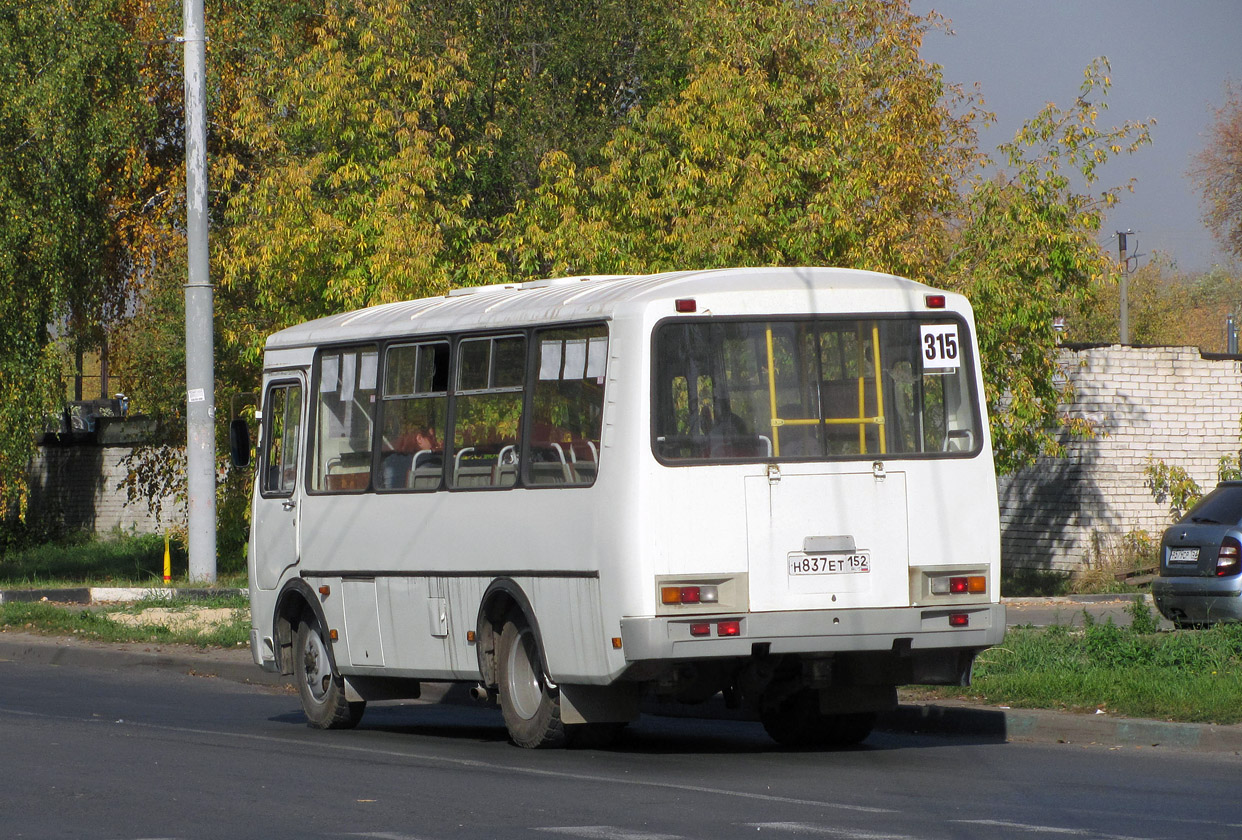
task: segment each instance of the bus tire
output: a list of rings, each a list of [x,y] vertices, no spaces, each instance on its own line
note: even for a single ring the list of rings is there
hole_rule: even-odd
[[[310,727],[318,729],[351,729],[359,723],[365,709],[365,702],[350,702],[346,700],[343,678],[334,672],[324,633],[314,615],[308,615],[298,624],[294,652],[294,672],[302,707]]]
[[[761,714],[762,723],[769,736],[783,746],[798,748],[840,748],[858,745],[869,736],[877,720],[876,712],[858,712],[827,714],[820,711],[818,692],[812,689],[801,689],[773,704],[765,704]]]
[[[499,643],[498,680],[499,697],[503,717],[511,739],[515,745],[526,748],[543,748],[564,747],[567,741],[566,729],[562,722],[559,695],[549,685],[544,672],[537,638],[525,619],[519,616],[511,616],[505,622]]]

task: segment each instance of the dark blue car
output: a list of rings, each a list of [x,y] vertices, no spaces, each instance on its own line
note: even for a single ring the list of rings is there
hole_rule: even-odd
[[[1159,612],[1178,627],[1193,627],[1224,621],[1242,621],[1242,480],[1221,483],[1174,525],[1166,530],[1162,539],[1159,577],[1152,583],[1152,594]]]

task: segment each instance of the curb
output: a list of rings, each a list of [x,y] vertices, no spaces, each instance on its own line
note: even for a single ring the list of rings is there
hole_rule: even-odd
[[[1027,596],[1010,597],[1002,596],[1001,604],[1026,605],[1048,605],[1052,606],[1082,604],[1095,604],[1125,601],[1132,601],[1151,602],[1150,594],[1146,592],[1125,592],[1121,593],[1091,594],[1056,596]]]
[[[24,633],[0,632],[0,662],[9,661],[58,666],[125,668],[144,667],[199,676],[212,676],[243,684],[282,685],[289,681],[286,677],[264,671],[253,663],[249,650],[200,649],[179,645],[112,644],[65,638],[38,636]]]
[[[879,727],[899,732],[965,736],[1005,742],[1012,741],[1074,745],[1173,749],[1242,756],[1242,725],[1193,724],[1040,710],[1021,710],[973,706],[946,701],[902,705],[896,710],[881,716]]]
[[[1189,724],[1050,711],[982,707],[951,701],[906,703],[880,716],[877,729],[901,733],[972,738],[985,743],[1023,742],[1072,745],[1171,749],[1242,756],[1242,725]],[[109,644],[16,633],[0,633],[0,661],[18,661],[38,664],[83,667],[142,667],[200,676],[210,676],[245,684],[276,686],[289,684],[288,677],[264,671],[254,664],[248,650],[203,650],[178,645],[142,646],[135,644]],[[682,707],[671,715],[711,719],[735,718],[738,714],[710,702],[689,710]],[[427,702],[459,702],[461,695],[446,684],[425,685],[424,698]],[[666,711],[657,704],[643,711],[662,715]]]

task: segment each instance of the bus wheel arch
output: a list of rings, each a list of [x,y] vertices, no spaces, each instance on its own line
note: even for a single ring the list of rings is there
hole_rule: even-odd
[[[498,661],[500,640],[506,623],[512,616],[518,615],[532,631],[538,648],[543,672],[548,673],[545,649],[534,612],[529,600],[520,586],[510,578],[498,578],[490,584],[482,597],[476,623],[476,648],[481,680],[489,689],[495,689],[499,682],[499,672]]]
[[[527,748],[562,747],[568,742],[568,734],[562,721],[559,692],[549,676],[544,645],[529,601],[519,586],[511,579],[497,579],[489,587],[480,606],[477,641],[481,675],[490,692],[494,687],[511,740],[516,745]]]
[[[280,673],[291,676],[294,672],[294,647],[298,627],[303,621],[305,616],[310,613],[322,628],[328,626],[318,599],[309,585],[301,579],[296,579],[287,583],[277,598],[274,613],[273,627],[276,657]],[[335,670],[334,659],[332,663]]]
[[[278,642],[278,657],[282,673],[293,675],[309,726],[321,729],[353,728],[359,722],[366,705],[364,701],[347,701],[345,694],[345,685],[336,664],[327,622],[318,598],[306,582],[299,579],[288,582],[277,600],[274,626]]]

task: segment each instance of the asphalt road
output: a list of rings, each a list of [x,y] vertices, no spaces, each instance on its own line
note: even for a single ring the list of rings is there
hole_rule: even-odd
[[[104,668],[0,661],[0,836],[7,838],[392,838],[599,838],[623,840],[822,836],[868,840],[946,840],[950,838],[1235,838],[1242,835],[1237,793],[1242,761],[1232,756],[876,733],[860,748],[839,753],[779,750],[755,724],[644,717],[609,751],[523,751],[509,745],[496,711],[452,706],[372,706],[355,732],[317,732],[305,728],[295,696],[283,688],[259,687],[147,668]]]

